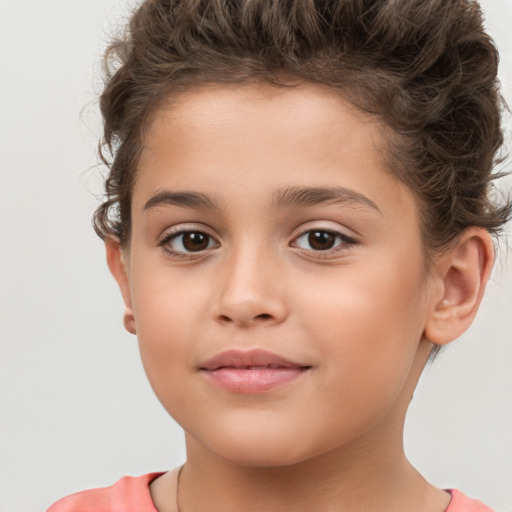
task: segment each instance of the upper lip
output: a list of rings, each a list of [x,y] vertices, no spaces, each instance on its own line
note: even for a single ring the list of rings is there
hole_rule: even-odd
[[[235,349],[231,349],[222,352],[214,356],[201,365],[201,369],[211,371],[217,370],[221,368],[228,368],[241,369],[253,367],[267,367],[271,368],[275,367],[296,368],[308,368],[310,366],[294,362],[277,354],[261,349],[254,349],[246,351]]]

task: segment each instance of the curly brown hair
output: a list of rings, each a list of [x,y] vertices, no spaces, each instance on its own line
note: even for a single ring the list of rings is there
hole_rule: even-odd
[[[504,105],[497,83],[498,54],[492,40],[484,30],[482,12],[476,1],[467,0],[147,0],[134,12],[124,33],[109,46],[105,54],[106,81],[100,104],[104,120],[104,137],[100,145],[100,155],[111,171],[106,180],[106,198],[95,212],[93,224],[100,237],[116,236],[124,246],[129,242],[131,195],[145,128],[152,114],[169,97],[203,84],[269,82],[278,86],[291,86],[306,83],[322,84],[337,90],[341,96],[371,115],[379,116],[390,129],[388,153],[390,169],[417,194],[421,208],[423,241],[428,253],[444,248],[469,226],[480,226],[495,235],[511,216],[511,201],[496,202],[491,192],[497,153],[503,141],[499,115]]]

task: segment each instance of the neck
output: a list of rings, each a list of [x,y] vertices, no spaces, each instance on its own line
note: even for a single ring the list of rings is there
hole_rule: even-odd
[[[320,512],[333,510],[333,503],[337,512],[390,511],[394,512],[419,510],[418,503],[429,490],[429,486],[406,459],[403,450],[370,443],[364,447],[359,444],[330,452],[305,461],[282,467],[239,467],[211,453],[205,454],[192,439],[188,439],[188,458],[180,479],[180,512],[195,512],[201,510],[212,512],[227,512],[243,510],[248,512],[266,510],[274,512],[309,512],[313,510]],[[396,439],[394,444],[401,444],[401,439]]]

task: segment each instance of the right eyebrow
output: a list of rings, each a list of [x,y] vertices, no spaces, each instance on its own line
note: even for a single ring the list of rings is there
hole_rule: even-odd
[[[213,198],[201,193],[185,191],[175,191],[165,190],[157,193],[150,198],[144,205],[143,210],[146,211],[159,206],[168,205],[189,208],[197,208],[207,210],[220,210],[218,203]]]

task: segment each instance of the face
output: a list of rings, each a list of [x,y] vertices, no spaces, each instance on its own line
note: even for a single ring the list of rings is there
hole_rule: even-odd
[[[137,332],[143,363],[154,391],[168,412],[184,427],[189,443],[238,463],[249,465],[285,465],[396,434],[402,428],[404,412],[426,357],[423,335],[431,294],[420,243],[418,207],[413,193],[386,169],[380,148],[384,132],[377,120],[365,117],[328,92],[306,86],[288,89],[254,85],[239,87],[206,87],[183,95],[157,113],[149,126],[133,192],[131,244],[125,253],[124,297],[130,314],[129,329]]]

